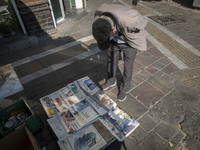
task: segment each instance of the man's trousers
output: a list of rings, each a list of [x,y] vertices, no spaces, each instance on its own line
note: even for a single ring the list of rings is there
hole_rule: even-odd
[[[111,84],[113,84],[115,81],[117,70],[119,59],[121,52],[123,52],[124,68],[122,80],[120,84],[120,92],[128,92],[131,86],[132,77],[133,69],[133,65],[134,61],[137,51],[137,49],[130,47],[127,43],[119,44],[113,41],[111,41],[111,44],[108,50],[107,51],[108,56],[107,65],[108,80],[106,81],[109,82]]]

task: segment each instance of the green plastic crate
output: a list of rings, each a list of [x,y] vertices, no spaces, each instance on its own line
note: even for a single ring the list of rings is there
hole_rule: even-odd
[[[26,102],[25,99],[21,99],[9,106],[4,109],[0,110],[0,132],[2,136],[5,136],[9,134],[15,130],[17,128],[24,125],[33,133],[40,129],[41,127],[41,126],[38,120]],[[7,129],[3,126],[3,122],[2,124],[3,119],[8,119],[8,118],[10,114],[11,113],[22,109],[25,109],[27,114],[29,116],[22,121],[11,128]]]

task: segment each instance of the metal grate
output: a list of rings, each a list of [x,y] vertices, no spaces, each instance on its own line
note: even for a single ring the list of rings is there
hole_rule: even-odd
[[[178,23],[182,23],[184,21],[171,14],[166,14],[162,16],[149,16],[149,18],[162,25],[166,25]]]

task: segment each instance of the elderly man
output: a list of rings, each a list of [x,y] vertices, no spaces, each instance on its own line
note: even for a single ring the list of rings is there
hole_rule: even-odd
[[[143,31],[147,23],[147,18],[138,13],[137,11],[129,7],[118,4],[102,4],[95,13],[95,20],[92,25],[92,31],[93,35],[97,42],[99,49],[106,50],[108,55],[107,68],[108,77],[106,81],[102,86],[103,90],[107,90],[107,89],[116,85],[116,73],[120,54],[123,52],[124,66],[123,76],[120,84],[119,91],[117,97],[119,101],[124,101],[127,96],[126,94],[130,88],[131,84],[134,60],[138,49],[142,51],[146,50],[146,40],[145,35]]]

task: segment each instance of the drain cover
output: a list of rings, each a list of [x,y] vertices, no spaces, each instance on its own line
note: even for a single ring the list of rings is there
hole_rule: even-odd
[[[180,23],[184,21],[171,14],[166,14],[162,16],[149,16],[149,18],[162,25],[167,25],[169,24]]]

